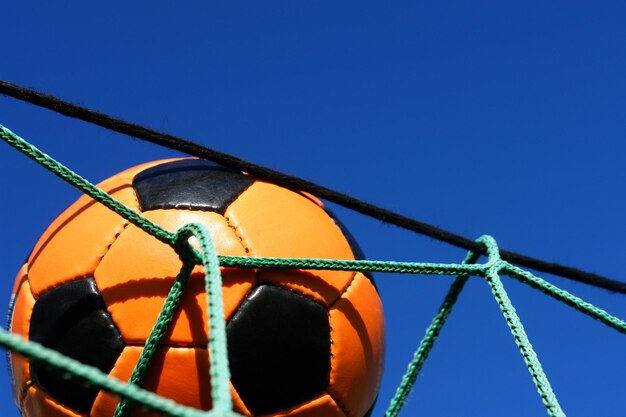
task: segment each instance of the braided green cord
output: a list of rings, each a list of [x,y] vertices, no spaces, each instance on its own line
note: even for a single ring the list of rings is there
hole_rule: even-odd
[[[216,252],[210,236],[206,228],[199,224],[188,224],[178,230],[177,239],[177,244],[188,243],[189,238],[193,236],[199,241],[205,274],[205,290],[208,295],[207,300],[207,311],[209,315],[209,332],[210,336],[208,342],[213,410],[217,412],[232,412],[232,401],[229,384],[230,376],[226,336],[226,329],[222,296],[222,279]]]
[[[429,355],[435,343],[463,288],[469,277],[467,274],[462,274],[456,278],[445,297],[443,302],[427,330],[404,376],[394,395],[386,412],[384,417],[396,417],[399,413],[406,401],[415,383],[416,379]],[[480,257],[470,251],[463,264],[472,264]]]
[[[163,242],[171,245],[173,243],[174,235],[124,205],[85,179],[38,149],[20,137],[4,126],[0,125],[0,138],[16,149],[64,180],[126,219]]]
[[[133,371],[129,380],[129,384],[140,385],[142,382],[162,340],[165,335],[182,298],[187,283],[188,283],[194,264],[193,260],[183,259],[183,266],[167,296],[166,300],[159,314],[155,325],[151,331],[143,350]],[[118,404],[113,417],[122,417],[127,415],[130,410],[130,404],[126,399],[122,399]]]
[[[173,401],[132,385],[126,384],[112,377],[105,374],[95,367],[89,366],[67,357],[53,350],[31,341],[27,342],[20,337],[0,328],[0,345],[8,349],[33,360],[39,361],[67,375],[87,382],[117,396],[126,398],[148,409],[159,412],[166,416],[175,417],[206,417],[206,414],[195,409],[178,404]]]
[[[220,265],[226,267],[255,268],[290,269],[323,270],[360,271],[396,273],[440,275],[457,275],[466,274],[483,276],[487,269],[485,265],[471,265],[427,263],[359,260],[344,260],[313,258],[271,258],[253,257],[219,256]]]
[[[507,263],[503,271],[508,275],[566,304],[584,314],[589,316],[614,329],[626,335],[626,322],[591,304],[563,290],[532,274],[517,267]]]
[[[565,414],[561,408],[538,358],[530,342],[522,324],[506,292],[498,275],[498,273],[505,265],[500,258],[497,246],[493,238],[486,236],[482,236],[478,241],[486,245],[491,266],[488,271],[486,278],[491,288],[493,294],[504,316],[516,343],[520,351],[550,417],[565,417]]]

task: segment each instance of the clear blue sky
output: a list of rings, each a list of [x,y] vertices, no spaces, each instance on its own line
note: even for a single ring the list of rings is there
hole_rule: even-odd
[[[191,4],[176,2],[20,2],[2,5],[0,78],[42,90],[117,116],[189,138],[203,144],[334,188],[470,237],[492,234],[504,248],[580,267],[623,280],[626,240],[626,5],[622,2],[455,2],[266,2]],[[467,286],[416,386],[403,415],[434,417],[543,416],[545,412],[520,356],[486,284],[477,278]],[[626,417],[626,338],[536,292],[508,279],[504,280],[567,416]],[[0,96],[0,121],[89,179],[97,182],[133,164],[177,154]],[[0,144],[0,208],[4,237],[0,242],[0,309],[5,310],[16,271],[47,224],[80,194],[8,146]],[[388,336],[386,369],[376,415],[383,412],[416,346],[452,279],[448,278],[377,275],[385,307]],[[370,259],[459,262],[465,252],[337,208]],[[549,280],[625,319],[626,298],[549,276]],[[4,417],[15,417],[4,362],[0,362],[0,408]]]

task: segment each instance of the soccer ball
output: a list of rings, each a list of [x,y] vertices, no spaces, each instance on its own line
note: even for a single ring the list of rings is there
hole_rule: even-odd
[[[251,416],[362,417],[371,413],[380,383],[384,350],[384,327],[382,305],[371,275],[358,272],[222,268],[224,305],[231,372],[231,392],[236,412]],[[9,317],[10,330],[127,382],[182,262],[175,251],[85,195],[65,211],[46,230],[17,276]],[[99,184],[100,188],[172,233],[187,223],[201,223],[208,229],[219,255],[274,257],[357,259],[363,256],[345,228],[319,200],[309,194],[294,192],[198,158],[151,162],[125,171]],[[195,268],[179,308],[142,386],[184,405],[206,410],[211,408],[207,345],[209,336],[205,309],[206,297],[201,266]],[[112,416],[118,398],[11,353],[10,366],[13,379],[14,398],[24,417],[47,417]],[[132,416],[155,415],[133,407]]]

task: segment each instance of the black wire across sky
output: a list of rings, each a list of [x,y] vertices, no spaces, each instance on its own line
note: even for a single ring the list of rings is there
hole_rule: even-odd
[[[485,250],[483,245],[465,237],[377,206],[304,179],[282,173],[277,171],[198,144],[170,134],[160,132],[70,103],[43,93],[0,80],[0,93],[31,104],[48,109],[68,117],[75,118],[123,134],[201,158],[210,160],[248,173],[260,179],[275,183],[291,190],[308,192],[318,197],[379,220],[418,233],[463,249],[483,254]],[[500,250],[502,259],[517,265],[569,279],[618,293],[626,294],[626,283],[572,267],[542,260],[507,250]]]

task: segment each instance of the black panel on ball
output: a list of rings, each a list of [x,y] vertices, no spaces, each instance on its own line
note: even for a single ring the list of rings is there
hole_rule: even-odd
[[[247,408],[254,414],[262,414],[271,413],[300,404],[319,395],[328,387],[330,375],[330,330],[328,314],[324,307],[304,297],[278,287],[267,285],[262,285],[254,290],[242,304],[227,326],[229,357],[233,384]]]
[[[206,160],[190,159],[166,163],[149,168],[136,175],[133,182],[142,212],[157,209],[183,209],[207,211],[214,211],[223,214],[228,206],[244,191],[253,183],[253,179],[239,172]]]
[[[86,278],[70,282],[47,292],[41,295],[35,304],[30,322],[29,337],[32,340],[81,362],[95,367],[106,373],[110,372],[124,347],[124,342],[107,311],[102,299],[92,278]],[[85,413],[89,412],[99,391],[98,387],[85,387],[81,380],[74,379],[66,380],[56,371],[39,362],[31,361],[31,371],[34,382],[50,395],[74,410]]]

